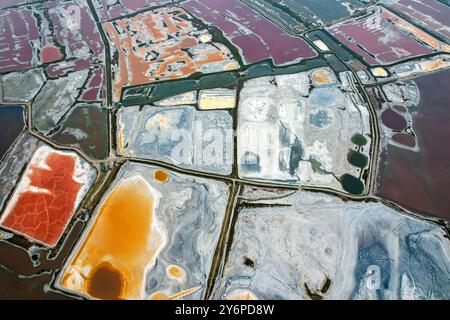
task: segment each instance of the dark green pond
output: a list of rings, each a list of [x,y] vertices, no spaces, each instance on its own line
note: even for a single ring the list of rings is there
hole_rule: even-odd
[[[357,151],[353,150],[349,150],[347,157],[348,162],[354,166],[361,168],[361,169],[366,167],[368,163],[368,157],[365,155]]]
[[[363,193],[364,189],[364,184],[357,178],[349,174],[345,174],[340,177],[341,184],[345,191],[346,191],[352,194],[358,195]]]
[[[359,134],[356,134],[352,136],[351,141],[355,144],[359,146],[359,147],[364,146],[367,144],[367,140],[363,135]]]
[[[108,155],[108,129],[107,110],[96,105],[85,105],[83,104],[75,106],[68,116],[64,119],[58,132],[51,136],[51,139],[56,142],[64,145],[78,147],[93,159],[105,159]]]

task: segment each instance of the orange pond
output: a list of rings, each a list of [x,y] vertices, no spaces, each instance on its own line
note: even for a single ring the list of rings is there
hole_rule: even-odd
[[[154,210],[156,197],[152,188],[144,179],[138,176],[134,176],[126,179],[117,184],[102,204],[91,228],[84,241],[68,267],[61,281],[62,287],[79,292],[94,298],[103,299],[145,299],[144,292],[145,269],[153,263],[160,249],[164,245],[165,239],[155,227],[154,218]]]
[[[154,174],[154,178],[158,181],[162,183],[164,183],[168,182],[169,178],[169,174],[166,172],[162,170],[155,170]]]

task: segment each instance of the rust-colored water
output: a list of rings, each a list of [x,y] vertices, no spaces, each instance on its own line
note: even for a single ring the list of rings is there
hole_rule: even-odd
[[[117,299],[122,296],[125,282],[122,273],[112,265],[108,262],[104,262],[97,266],[92,273],[92,276],[88,283],[87,290],[89,295],[97,298],[110,300]]]
[[[166,171],[162,170],[155,170],[154,174],[154,178],[158,181],[162,183],[164,183],[168,182],[170,176],[169,175]]]

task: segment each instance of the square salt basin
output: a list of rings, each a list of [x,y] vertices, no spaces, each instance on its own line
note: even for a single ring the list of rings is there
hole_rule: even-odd
[[[121,169],[112,185],[101,201],[90,224],[64,269],[57,282],[61,289],[89,298],[110,300],[115,299],[204,299],[206,285],[221,229],[229,194],[229,186],[222,182],[190,176],[160,169],[156,167],[127,162]]]
[[[95,170],[86,162],[72,152],[63,152],[55,150],[47,146],[41,146],[34,154],[29,163],[0,220],[0,226],[13,232],[24,236],[33,241],[49,247],[54,247],[58,243],[84,195],[90,187],[96,176]]]

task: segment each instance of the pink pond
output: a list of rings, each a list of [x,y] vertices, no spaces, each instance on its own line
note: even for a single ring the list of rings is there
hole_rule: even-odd
[[[412,21],[438,33],[444,37],[450,37],[450,7],[436,0],[417,0],[413,1],[409,0],[399,0],[392,5],[393,9],[398,11],[410,17]]]
[[[115,19],[122,16],[134,13],[143,9],[159,6],[167,4],[174,2],[170,0],[118,0],[112,2],[108,0],[95,0],[92,2],[96,3],[97,11],[99,16],[103,20]]]
[[[249,7],[242,3],[236,0],[189,0],[182,3],[183,7],[193,15],[199,17],[206,23],[217,27],[222,30],[227,38],[236,46],[240,49],[245,63],[252,63],[267,59],[272,59],[275,65],[282,65],[299,61],[305,58],[311,58],[316,56],[317,54],[309,45],[305,40],[300,37],[291,36]]]
[[[418,139],[406,134],[398,134],[393,137],[394,141],[409,147],[418,145],[417,151],[390,145],[382,149],[377,181],[377,194],[383,197],[396,202],[406,207],[425,214],[436,215],[446,219],[450,219],[450,198],[449,194],[450,176],[450,149],[445,142],[450,136],[450,111],[449,104],[450,70],[447,70],[420,77],[415,79],[420,91],[420,103],[413,115],[412,128]]]
[[[1,11],[0,12],[0,30],[3,30],[0,34],[0,72],[7,72],[17,70],[21,70],[29,68],[34,65],[33,60],[34,51],[31,42],[39,40],[38,30],[35,19],[31,10],[23,9],[6,9]]]
[[[327,29],[338,41],[342,43],[364,59],[369,65],[382,65],[395,63],[408,58],[433,53],[433,49],[400,30],[388,19],[382,13],[388,10],[384,10],[380,13],[374,13],[358,19],[349,19],[333,26]]]
[[[51,77],[63,76],[68,72],[85,69],[103,59],[103,44],[95,22],[89,11],[88,5],[84,2],[69,1],[62,3],[58,1],[48,1],[41,3],[35,2],[22,6],[0,10],[0,61],[0,72],[18,71],[36,67],[42,64],[48,64],[48,72]],[[71,59],[70,63],[61,60],[62,58]],[[22,2],[17,0],[15,4]]]
[[[97,101],[101,100],[105,95],[105,82],[104,69],[105,68],[101,67],[92,71],[91,71],[90,75],[88,79],[86,87],[80,96],[80,100],[88,102]]]

